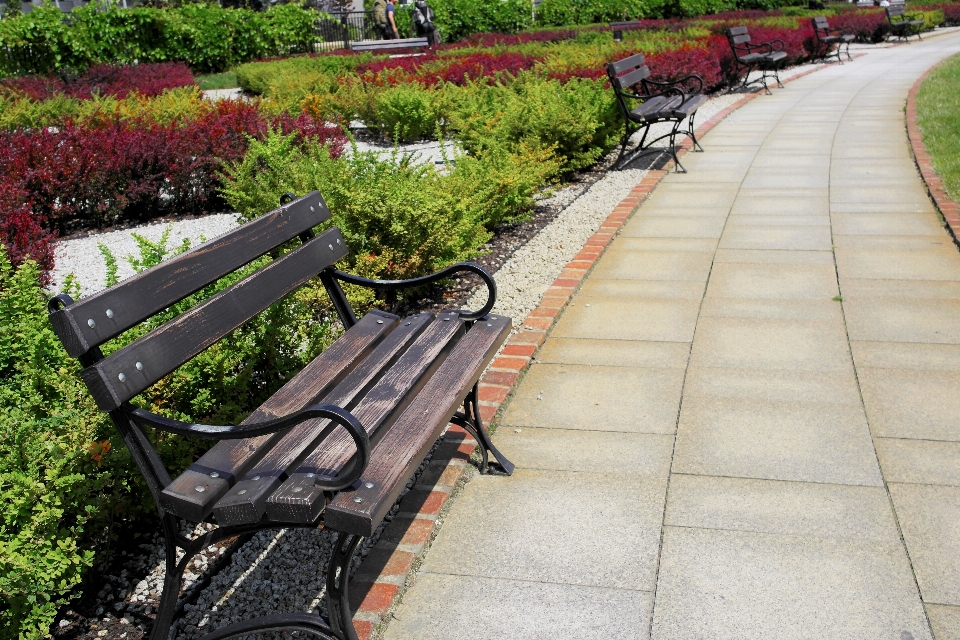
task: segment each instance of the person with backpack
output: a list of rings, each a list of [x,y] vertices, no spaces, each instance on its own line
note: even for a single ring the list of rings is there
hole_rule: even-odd
[[[374,19],[378,30],[382,39],[399,39],[399,35],[394,16],[395,8],[392,0],[375,0],[373,7]]]
[[[416,32],[419,37],[426,37],[430,46],[440,43],[440,34],[434,22],[434,12],[430,9],[425,0],[416,0],[414,10],[413,21]]]

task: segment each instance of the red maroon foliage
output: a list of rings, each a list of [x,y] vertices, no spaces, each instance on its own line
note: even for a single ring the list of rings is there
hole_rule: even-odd
[[[832,29],[848,26],[852,28],[857,37],[857,41],[866,43],[882,41],[890,30],[884,11],[868,10],[867,11],[847,12],[830,18],[829,23]]]
[[[430,86],[446,82],[461,85],[466,84],[467,78],[482,78],[493,77],[500,72],[515,75],[521,71],[533,68],[540,58],[512,52],[498,54],[478,53],[465,56],[452,56],[438,57],[434,55],[381,60],[358,66],[358,74],[379,78],[381,82],[388,84],[402,84],[415,81]]]
[[[59,94],[81,99],[88,99],[95,95],[123,98],[134,91],[146,96],[157,96],[165,90],[194,84],[194,78],[188,67],[181,62],[145,64],[130,66],[100,65],[92,67],[79,76],[73,79],[56,76],[29,76],[9,78],[0,81],[0,85],[23,93],[35,100],[45,100]]]
[[[15,265],[29,254],[46,270],[52,267],[49,229],[62,228],[69,221],[85,225],[100,225],[122,219],[148,219],[159,215],[197,213],[225,208],[217,192],[221,184],[218,172],[224,162],[241,160],[252,138],[263,139],[271,126],[328,144],[335,157],[341,155],[346,139],[342,131],[308,115],[267,118],[252,104],[224,100],[212,111],[195,120],[179,124],[161,125],[146,121],[113,120],[93,128],[68,124],[61,128],[0,132],[0,166],[5,167],[0,177],[0,235]]]

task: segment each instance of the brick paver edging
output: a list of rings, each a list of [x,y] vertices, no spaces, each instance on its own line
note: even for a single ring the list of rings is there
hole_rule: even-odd
[[[908,94],[906,109],[906,122],[907,132],[917,166],[926,185],[928,192],[943,216],[948,229],[956,241],[960,243],[960,209],[957,202],[948,195],[941,179],[935,170],[930,156],[923,141],[922,133],[918,125],[918,119],[916,105],[916,97],[923,82],[929,74],[946,61],[945,60],[926,71],[914,84]]]
[[[385,529],[378,543],[366,558],[350,584],[355,627],[360,640],[370,640],[382,631],[381,624],[401,594],[408,576],[427,548],[435,533],[440,512],[462,478],[477,442],[462,428],[451,426],[419,481],[400,503],[400,511]],[[561,310],[565,307],[611,241],[672,166],[672,160],[664,169],[650,170],[640,183],[615,208],[547,290],[538,305],[509,339],[480,382],[480,414],[485,423],[493,423],[499,410],[549,332]],[[763,94],[758,92],[749,94],[716,114],[696,129],[698,139],[740,107]],[[790,82],[827,66],[819,66],[785,80]],[[683,156],[693,144],[687,139],[677,153]]]

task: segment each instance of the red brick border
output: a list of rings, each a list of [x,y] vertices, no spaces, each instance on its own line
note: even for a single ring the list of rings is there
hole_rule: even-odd
[[[360,640],[369,640],[374,637],[404,585],[408,575],[434,535],[438,514],[462,477],[477,442],[462,428],[451,426],[419,482],[401,501],[399,512],[385,529],[378,543],[364,561],[350,585],[355,626]],[[509,339],[480,381],[480,414],[485,423],[491,424],[517,381],[525,371],[559,315],[613,238],[668,172],[672,161],[663,169],[650,170],[640,183],[619,203],[547,290],[538,305]],[[740,107],[763,94],[758,92],[749,94],[716,114],[696,129],[698,139]],[[819,66],[785,80],[790,82],[827,66]],[[693,144],[687,139],[677,154],[684,155]]]
[[[906,128],[916,164],[926,185],[928,192],[943,216],[948,229],[956,241],[960,241],[960,209],[957,202],[948,195],[941,179],[935,170],[930,156],[923,141],[922,134],[917,121],[916,96],[923,82],[931,72],[949,59],[948,58],[929,69],[914,83],[908,95],[906,107]]]

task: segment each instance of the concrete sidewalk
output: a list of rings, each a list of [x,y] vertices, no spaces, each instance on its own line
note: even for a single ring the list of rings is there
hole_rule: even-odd
[[[960,256],[933,209],[908,152],[902,109],[910,86],[929,66],[960,50],[960,33],[883,50],[812,74],[745,105],[703,140],[707,152],[684,157],[689,174],[667,176],[612,243],[558,322],[516,392],[494,440],[519,467],[514,476],[474,478],[455,504],[385,637],[392,640],[568,638],[918,640],[960,638],[960,284]]]

